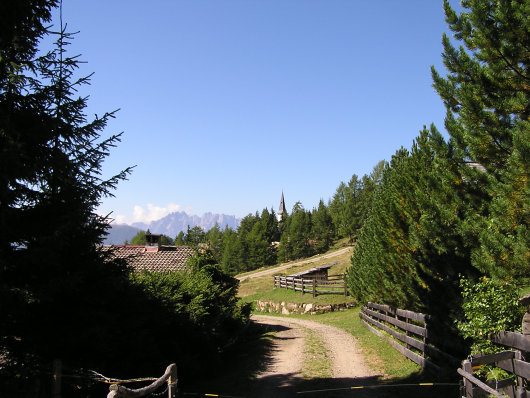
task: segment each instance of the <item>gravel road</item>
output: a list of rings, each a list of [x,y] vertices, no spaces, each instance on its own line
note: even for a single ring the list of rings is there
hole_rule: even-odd
[[[294,396],[299,394],[301,389],[307,389],[310,383],[303,379],[301,371],[304,362],[311,359],[304,356],[304,345],[305,329],[309,329],[317,333],[323,341],[329,357],[332,362],[333,378],[320,383],[319,388],[325,383],[325,388],[340,387],[363,384],[368,380],[379,376],[367,366],[362,353],[352,335],[339,329],[312,321],[299,319],[258,315],[252,315],[252,321],[271,327],[276,333],[273,352],[266,370],[258,375],[249,396],[254,397],[272,397],[277,398]],[[314,395],[310,394],[306,396],[325,396],[322,394]]]

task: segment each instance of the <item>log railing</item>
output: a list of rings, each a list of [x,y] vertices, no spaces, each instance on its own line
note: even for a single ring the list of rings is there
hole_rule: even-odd
[[[458,363],[459,361],[455,358],[428,343],[428,331],[427,326],[430,316],[425,314],[395,308],[385,305],[374,303],[367,303],[361,310],[360,314],[363,324],[376,334],[384,338],[396,349],[409,359],[423,367],[436,372],[440,370],[440,363]]]
[[[302,292],[302,294],[307,293],[311,293],[315,297],[321,294],[342,294],[347,296],[347,288],[344,279],[333,280],[329,279],[306,279],[297,277],[283,276],[276,276],[274,278],[274,287],[289,289]]]
[[[471,357],[467,360],[462,362],[462,368],[458,369],[458,373],[464,378],[464,385],[462,395],[466,398],[486,397],[490,394],[496,397],[526,398],[530,397],[530,391],[526,390],[527,385],[525,380],[530,379],[530,363],[524,360],[522,352],[530,353],[530,338],[520,333],[512,332],[501,332],[491,337],[491,339],[494,343],[515,349],[493,354]],[[472,373],[485,365],[502,369],[513,375],[511,377],[502,380],[482,381]]]
[[[167,383],[168,398],[175,398],[177,395],[177,369],[176,364],[170,364],[163,375],[148,386],[138,389],[130,389],[118,384],[114,384],[109,387],[110,392],[108,393],[107,398],[137,398],[146,396],[151,394]]]

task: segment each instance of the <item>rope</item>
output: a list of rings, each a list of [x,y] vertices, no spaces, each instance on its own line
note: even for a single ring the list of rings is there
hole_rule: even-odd
[[[157,380],[158,378],[149,377],[145,378],[126,379],[126,380],[107,377],[95,371],[91,370],[87,371],[92,375],[97,377],[96,378],[92,377],[91,378],[92,380],[104,383],[111,384],[122,384],[138,382],[153,381]]]

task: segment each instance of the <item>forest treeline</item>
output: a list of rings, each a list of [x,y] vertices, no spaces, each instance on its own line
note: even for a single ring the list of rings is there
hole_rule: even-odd
[[[355,173],[347,183],[341,182],[333,196],[327,203],[320,199],[318,206],[307,211],[299,201],[295,203],[290,213],[285,211],[279,218],[274,211],[266,208],[259,212],[245,216],[236,230],[226,227],[221,230],[217,224],[206,232],[200,226],[188,227],[186,232],[181,231],[174,239],[162,234],[161,243],[168,245],[186,245],[192,247],[208,247],[223,270],[231,275],[278,263],[307,257],[326,252],[337,239],[347,238],[351,242],[356,238],[368,214],[372,200],[383,173],[385,162],[381,161],[373,169],[372,173],[359,178]],[[135,245],[145,245],[145,236],[148,231],[139,231],[128,243]]]

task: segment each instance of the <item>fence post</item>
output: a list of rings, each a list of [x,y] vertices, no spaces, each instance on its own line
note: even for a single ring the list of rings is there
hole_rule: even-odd
[[[178,379],[177,374],[177,368],[176,364],[172,364],[171,367],[170,373],[170,377],[168,379],[168,398],[176,398],[177,396],[178,391],[177,386]]]
[[[473,398],[473,385],[470,381],[465,378],[464,377],[465,397],[468,398]],[[463,364],[463,370],[468,373],[472,375],[472,366],[470,362],[471,361],[464,361]]]
[[[410,320],[410,319],[407,315],[407,317],[405,317],[405,321],[408,326],[411,323]],[[410,334],[409,330],[406,330],[405,333],[407,337],[410,337],[411,333]],[[422,355],[422,357],[425,357],[425,347],[422,351],[421,349]],[[406,344],[406,348],[409,349],[412,347],[407,343]],[[425,336],[423,336],[424,340],[424,344],[425,342]],[[396,317],[397,319],[397,314]]]
[[[52,394],[52,398],[60,398],[61,396],[62,371],[62,361],[59,359],[55,359],[53,362],[53,371]]]
[[[302,295],[305,293],[304,288],[304,280],[302,276],[301,283]]]
[[[316,296],[316,281],[314,278],[312,281],[312,293],[314,299]]]
[[[345,279],[345,275],[343,272],[342,276],[342,280],[344,287],[344,296],[347,296],[347,287]]]

